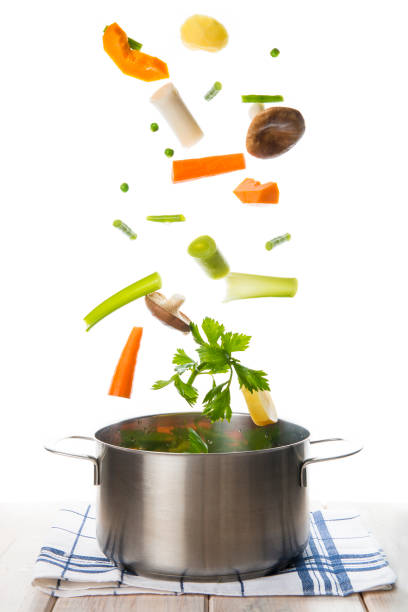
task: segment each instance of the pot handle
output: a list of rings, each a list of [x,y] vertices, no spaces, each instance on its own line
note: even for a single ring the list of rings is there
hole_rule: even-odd
[[[56,447],[59,443],[69,439],[77,439],[93,441],[94,443],[95,439],[94,438],[85,436],[75,436],[67,436],[49,444],[44,445],[45,450],[55,454],[61,455],[75,458],[88,460],[92,462],[94,466],[94,484],[99,486],[100,482],[100,467],[98,459],[92,455],[84,454],[75,454],[70,452],[58,450]]]
[[[307,485],[307,475],[306,468],[310,465],[315,463],[334,460],[343,458],[351,456],[360,452],[364,447],[360,445],[356,445],[352,451],[343,454],[326,457],[318,457],[306,459],[301,465],[300,478],[300,485],[306,487]],[[342,438],[329,438],[331,439],[326,439],[311,441],[310,444],[317,444],[321,443],[338,441],[349,442]]]

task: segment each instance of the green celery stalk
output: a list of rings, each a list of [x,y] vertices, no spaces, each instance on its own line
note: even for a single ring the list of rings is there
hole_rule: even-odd
[[[224,301],[226,302],[238,299],[254,298],[261,297],[295,297],[298,286],[298,282],[296,278],[290,278],[276,277],[236,273],[231,273],[226,277],[227,287],[227,293]]]
[[[117,309],[129,303],[134,300],[144,296],[160,289],[162,285],[161,276],[156,272],[132,284],[111,296],[100,304],[85,316],[84,320],[87,325],[87,331],[102,319]]]

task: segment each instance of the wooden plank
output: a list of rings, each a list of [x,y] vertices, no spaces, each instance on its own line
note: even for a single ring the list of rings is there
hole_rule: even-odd
[[[0,590],[1,612],[15,612],[19,610],[23,612],[48,612],[53,604],[49,597],[40,595],[32,597],[30,593],[34,563],[43,542],[43,534],[48,529],[57,507],[53,504],[19,504],[9,503],[0,505]]]
[[[142,595],[97,596],[70,598],[62,598],[58,599],[53,612],[160,612],[206,612],[206,596],[196,595]]]
[[[209,612],[326,612],[330,609],[330,612],[365,612],[365,608],[359,595],[352,595],[347,597],[320,596],[312,597],[303,596],[299,597],[295,596],[287,597],[278,596],[274,597],[246,597],[242,598],[232,597],[210,597],[209,608]]]
[[[352,505],[359,511],[364,522],[376,538],[386,554],[389,564],[397,575],[397,584],[391,591],[372,591],[363,594],[363,600],[369,612],[408,612],[408,532],[407,528],[408,522],[408,504],[368,503],[356,503],[350,504],[331,503],[330,507],[335,507],[341,510]]]
[[[51,612],[54,608],[56,602],[56,598],[50,596],[29,585],[28,589],[27,589],[23,600],[19,609],[19,612]]]

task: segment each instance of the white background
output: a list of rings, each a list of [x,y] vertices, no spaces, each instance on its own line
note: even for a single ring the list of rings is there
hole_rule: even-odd
[[[185,313],[198,322],[207,314],[221,320],[229,329],[254,335],[247,365],[268,370],[279,416],[306,426],[315,438],[341,435],[364,442],[365,451],[356,457],[310,468],[311,491],[313,498],[351,500],[401,500],[406,498],[407,406],[406,379],[407,327],[407,226],[406,144],[407,140],[406,29],[402,2],[286,2],[152,1],[146,4],[127,0],[58,2],[9,2],[0,37],[3,81],[1,142],[3,153],[1,245],[3,312],[1,320],[2,382],[1,498],[7,500],[88,499],[93,495],[90,464],[49,455],[41,447],[47,439],[70,434],[92,434],[99,426],[153,412],[186,409],[172,390],[152,392],[151,383],[170,374],[171,355],[179,345],[192,352],[192,339],[162,327],[147,311],[142,299],[116,312],[87,333],[82,318],[104,298],[155,270],[161,272],[164,293],[180,292],[186,295]],[[244,151],[249,109],[239,101],[242,93],[284,94],[286,105],[300,109],[306,120],[306,135],[292,151],[276,159],[263,161],[247,155],[246,171],[177,185],[170,183],[171,161],[162,154],[166,147],[173,147],[178,158]],[[167,61],[172,79],[205,132],[205,139],[191,150],[183,150],[148,98],[163,82],[147,84],[123,75],[102,50],[102,29],[115,20],[150,53]],[[222,303],[225,282],[208,280],[185,250],[191,240],[206,232],[215,238],[234,271],[298,277],[300,290],[294,299],[264,299]],[[179,26],[192,13],[212,14],[225,24],[231,37],[228,46],[218,54],[188,51],[180,42]],[[131,400],[107,397],[110,379],[127,337],[133,325],[145,327]],[[244,177],[277,181],[282,195],[278,206],[256,208],[243,205],[231,192]],[[185,213],[187,223],[164,227],[144,221],[146,214]],[[288,231],[293,240],[269,253],[264,249],[265,240]],[[121,218],[139,234],[133,243],[111,226],[114,218]],[[215,80],[222,81],[223,91],[209,103],[202,97]],[[235,392],[234,409],[246,410],[239,392]],[[268,51],[276,45],[282,53],[273,59]],[[155,120],[161,129],[153,135],[148,128]],[[131,186],[125,195],[118,187],[124,180]]]

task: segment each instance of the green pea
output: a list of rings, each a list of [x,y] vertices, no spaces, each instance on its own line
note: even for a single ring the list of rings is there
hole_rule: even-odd
[[[127,192],[129,189],[129,185],[126,183],[122,183],[120,186],[120,188],[122,191],[123,192]]]
[[[156,123],[154,122],[150,124],[150,128],[152,132],[155,132],[159,130],[159,125]]]
[[[174,150],[170,148],[166,148],[164,152],[167,157],[172,157],[174,154]]]
[[[275,48],[274,48],[270,51],[270,55],[273,57],[277,57],[280,53],[279,49]]]

